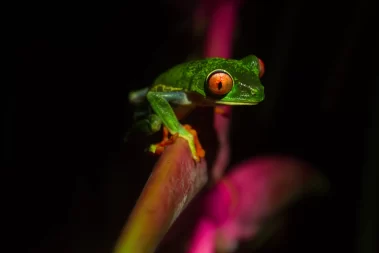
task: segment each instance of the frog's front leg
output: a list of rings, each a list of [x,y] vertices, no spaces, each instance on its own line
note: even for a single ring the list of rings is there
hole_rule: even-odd
[[[198,152],[200,149],[197,143],[199,143],[198,140],[195,141],[196,136],[180,124],[169,102],[181,105],[190,105],[191,103],[187,98],[186,94],[180,91],[170,92],[159,92],[149,91],[147,94],[147,98],[152,108],[162,121],[164,125],[167,129],[171,135],[181,137],[187,140],[193,157],[196,161],[200,161],[200,157],[204,157],[204,151]],[[157,145],[153,145],[150,147],[150,151],[155,152]]]

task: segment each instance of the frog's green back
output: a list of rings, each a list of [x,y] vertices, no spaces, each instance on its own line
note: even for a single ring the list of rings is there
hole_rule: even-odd
[[[234,59],[216,58],[209,58],[188,62],[175,66],[162,74],[156,79],[150,89],[150,90],[159,92],[180,91],[191,91],[201,95],[207,98],[205,83],[210,73],[219,69],[223,70],[230,74],[234,81],[233,90],[226,95],[222,100],[225,102],[237,104],[245,103],[260,102],[263,98],[263,87],[260,82],[259,73],[259,60],[255,55],[251,55],[239,60]],[[222,99],[217,99],[221,102]]]
[[[181,90],[188,91],[190,88],[191,81],[194,75],[203,69],[208,63],[209,59],[200,60],[183,63],[175,66],[162,74],[156,78],[152,86],[151,85],[151,90],[156,91],[170,91]]]

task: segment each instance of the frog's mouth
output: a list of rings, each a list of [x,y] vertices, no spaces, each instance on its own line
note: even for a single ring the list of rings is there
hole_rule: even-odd
[[[260,102],[236,102],[220,101],[216,101],[216,104],[229,105],[234,105],[232,106],[237,105],[256,105]]]

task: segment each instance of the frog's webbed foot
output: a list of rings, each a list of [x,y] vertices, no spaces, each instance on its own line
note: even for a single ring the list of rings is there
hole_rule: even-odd
[[[205,156],[205,150],[203,149],[198,137],[196,130],[191,127],[191,126],[187,124],[182,126],[177,133],[173,134],[169,139],[169,132],[167,128],[163,126],[163,138],[161,142],[150,146],[149,151],[156,154],[160,154],[164,152],[165,147],[171,144],[175,141],[177,137],[181,137],[187,140],[188,143],[192,154],[193,159],[200,162],[200,158],[204,158]]]
[[[184,130],[185,129],[192,135],[195,148],[197,156],[200,158],[204,158],[205,156],[205,150],[203,149],[197,134],[197,131],[190,126],[189,124],[187,124],[183,125]],[[192,153],[194,153],[193,151]]]
[[[164,126],[163,129],[163,137],[161,142],[154,144],[150,145],[149,150],[150,152],[158,155],[162,154],[166,146],[167,146],[173,143],[177,137],[178,135],[179,134],[172,135],[169,139],[169,132],[167,128],[167,127]]]

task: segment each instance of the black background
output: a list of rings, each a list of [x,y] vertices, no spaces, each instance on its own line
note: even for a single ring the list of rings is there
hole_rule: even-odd
[[[92,4],[87,6],[67,5],[45,5],[19,8],[17,14],[16,68],[17,97],[10,95],[6,126],[10,126],[17,108],[18,143],[16,156],[22,165],[10,192],[22,191],[16,201],[22,205],[19,220],[23,223],[17,237],[27,235],[24,245],[34,252],[111,252],[113,244],[149,174],[155,158],[144,154],[142,145],[128,146],[122,143],[123,136],[131,124],[132,110],[128,104],[127,95],[130,90],[149,85],[156,76],[170,67],[185,60],[200,45],[192,38],[191,12],[195,4],[189,1],[177,2],[129,2],[122,7]],[[370,154],[378,154],[378,149],[370,150],[369,142],[377,138],[372,119],[378,74],[375,62],[378,44],[374,1],[367,0],[336,3],[299,1],[276,3],[272,1],[246,1],[240,12],[233,57],[238,58],[253,53],[265,61],[266,73],[262,79],[266,92],[266,100],[258,106],[234,109],[231,133],[232,164],[248,157],[265,153],[280,153],[291,154],[305,159],[319,168],[330,180],[332,187],[328,196],[303,207],[293,218],[288,240],[277,252],[318,252],[322,251],[351,252],[358,250],[362,224],[372,223],[375,216],[360,217],[363,206],[373,211],[375,203],[360,196],[375,196],[373,189],[362,193],[362,187],[370,182],[374,169]],[[12,147],[11,131],[15,128],[8,127],[5,132],[8,142],[5,147]],[[372,238],[373,234],[369,231],[366,238]]]

